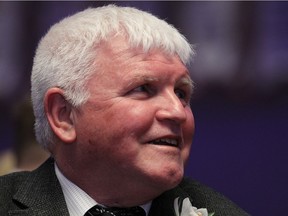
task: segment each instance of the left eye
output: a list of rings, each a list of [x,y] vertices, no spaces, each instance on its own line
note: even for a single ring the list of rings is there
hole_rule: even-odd
[[[176,88],[175,93],[179,99],[186,99],[187,98],[187,94],[184,90],[178,89],[177,90]]]
[[[183,105],[184,107],[190,104],[191,95],[190,92],[188,92],[182,89],[178,89],[174,90],[174,91],[176,95],[179,99]]]

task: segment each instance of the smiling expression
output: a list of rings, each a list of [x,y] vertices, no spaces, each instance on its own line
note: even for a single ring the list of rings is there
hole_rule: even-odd
[[[116,184],[118,189],[127,185],[132,194],[134,188],[145,195],[150,196],[155,196],[177,185],[183,177],[184,165],[188,158],[194,132],[194,118],[189,104],[193,85],[187,69],[177,56],[167,56],[156,50],[145,54],[139,49],[129,49],[127,44],[121,38],[108,45],[102,46],[97,62],[101,63],[96,74],[92,76],[87,85],[90,95],[88,101],[77,110],[76,116],[75,127],[77,138],[77,146],[78,155],[75,160],[78,161],[77,169],[84,178],[100,182],[107,185]],[[99,178],[99,173],[104,174]]]

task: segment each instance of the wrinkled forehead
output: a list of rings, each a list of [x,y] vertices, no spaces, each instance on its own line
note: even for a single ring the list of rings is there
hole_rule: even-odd
[[[132,76],[137,80],[144,80],[159,79],[158,75],[159,76],[164,79],[168,80],[171,75],[174,79],[185,78],[189,84],[192,83],[189,72],[187,68],[176,54],[171,56],[160,49],[152,49],[147,52],[140,47],[131,47],[127,41],[123,38],[119,37],[115,37],[114,40],[110,40],[101,44],[99,48],[98,57],[98,71],[101,71],[99,75],[95,74],[100,79],[104,79],[104,80],[117,76],[119,81],[128,79],[129,81]]]
[[[110,40],[101,44],[98,48],[97,63],[98,69],[88,82],[92,88],[99,84],[104,88],[104,85],[107,84],[104,89],[116,91],[117,88],[130,89],[136,84],[149,83],[155,85],[167,83],[168,84],[174,84],[178,86],[190,86],[191,90],[193,87],[193,83],[191,79],[187,68],[176,54],[170,56],[161,50],[157,49],[152,49],[147,52],[139,47],[131,47],[125,38],[115,37],[114,40]]]
[[[116,63],[126,62],[130,59],[136,60],[140,60],[144,61],[149,60],[152,55],[154,59],[156,55],[158,60],[166,63],[173,62],[172,58],[173,59],[177,58],[176,59],[183,64],[183,67],[187,68],[183,63],[180,58],[176,53],[172,54],[165,51],[165,50],[158,47],[151,47],[147,50],[140,46],[130,43],[128,39],[124,36],[117,35],[110,38],[109,40],[103,41],[98,45],[98,56],[100,61],[103,61],[104,59],[108,59]]]

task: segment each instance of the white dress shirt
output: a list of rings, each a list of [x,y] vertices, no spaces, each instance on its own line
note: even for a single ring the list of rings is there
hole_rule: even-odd
[[[55,164],[55,172],[58,179],[60,183],[65,199],[70,216],[82,216],[91,208],[95,205],[97,204],[102,205],[98,203],[93,199],[85,192],[80,188],[65,177],[59,169],[56,163]],[[148,203],[140,206],[145,210],[147,216],[151,206],[152,201]]]

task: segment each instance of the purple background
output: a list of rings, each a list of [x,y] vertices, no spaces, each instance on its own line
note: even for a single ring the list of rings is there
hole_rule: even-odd
[[[191,157],[187,167],[186,174],[220,191],[253,215],[286,215],[288,203],[287,194],[288,171],[287,167],[288,137],[287,126],[288,112],[288,2],[141,2],[115,2],[120,5],[131,5],[151,12],[173,24],[185,35],[192,44],[197,44],[197,50],[198,54],[191,68],[192,77],[197,84],[197,88],[192,102],[192,107],[196,122],[196,133],[192,148]],[[29,93],[31,65],[36,46],[41,37],[51,25],[64,17],[89,6],[93,7],[105,4],[105,2],[88,2],[0,2],[0,112],[0,150],[11,148],[16,140],[16,122],[14,113],[18,106]]]

